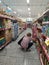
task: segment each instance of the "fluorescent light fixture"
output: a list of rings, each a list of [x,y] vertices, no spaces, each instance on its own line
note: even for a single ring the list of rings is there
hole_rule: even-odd
[[[1,2],[1,0],[0,0],[0,4]]]
[[[28,8],[28,11],[30,11],[30,8]]]
[[[12,10],[9,6],[8,8],[7,6],[8,10]]]
[[[28,5],[29,4],[29,0],[27,0]]]
[[[16,14],[15,10],[13,13]]]

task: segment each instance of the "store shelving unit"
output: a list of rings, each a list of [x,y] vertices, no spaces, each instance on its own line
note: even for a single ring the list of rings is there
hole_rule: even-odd
[[[13,20],[15,19],[6,15],[0,14],[0,49],[4,48],[10,41],[11,43],[12,38],[11,27],[11,20]]]
[[[6,18],[12,20],[16,20],[14,18],[6,15],[0,14],[1,19],[2,18]]]
[[[41,62],[41,65],[49,65],[49,50],[48,51],[49,47],[47,47],[47,45],[45,44],[45,41],[41,39],[43,37],[39,38],[40,41],[40,43],[38,43],[36,44],[36,47],[39,54],[39,57]],[[43,18],[47,16],[49,17],[49,14],[48,13],[49,13],[49,10],[46,11],[46,12],[43,13],[44,14],[35,21],[34,24],[35,22],[39,22],[39,20],[41,20],[42,19],[43,20]],[[45,25],[49,25],[49,21],[46,21],[44,22],[42,21],[42,27],[44,25],[45,26]],[[42,35],[45,36],[46,38],[49,37],[48,35],[45,35],[45,33]],[[48,19],[49,20],[49,19]],[[40,23],[41,23],[41,22]],[[47,33],[47,32],[46,32]],[[40,39],[41,39],[41,40]],[[48,48],[48,49],[47,49]]]

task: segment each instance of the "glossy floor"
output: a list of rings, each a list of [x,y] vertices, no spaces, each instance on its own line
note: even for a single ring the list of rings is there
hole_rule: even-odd
[[[21,34],[20,35],[17,40],[12,42],[1,51],[0,52],[0,65],[41,65],[40,62],[39,57],[37,51],[35,47],[35,46],[34,44],[31,48],[31,51],[29,52],[22,51],[20,47],[17,43],[20,38],[24,36],[24,34],[26,34],[28,32],[32,32],[31,29],[28,29]]]

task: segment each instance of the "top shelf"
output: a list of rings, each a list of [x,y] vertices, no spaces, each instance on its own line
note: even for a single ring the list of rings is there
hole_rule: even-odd
[[[49,20],[48,22],[42,22],[42,24],[49,24]]]
[[[49,16],[49,9],[48,9],[45,11],[37,18],[35,20],[33,23],[35,23],[39,21],[37,20],[41,20],[45,17],[43,16]]]
[[[15,20],[15,18],[9,17],[10,16],[0,14],[0,18],[9,18],[7,19]]]

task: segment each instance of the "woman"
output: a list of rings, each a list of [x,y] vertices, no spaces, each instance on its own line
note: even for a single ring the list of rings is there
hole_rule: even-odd
[[[32,36],[31,38],[31,33],[27,33],[26,37],[25,35],[21,43],[21,47],[26,50],[27,50],[33,45]]]

